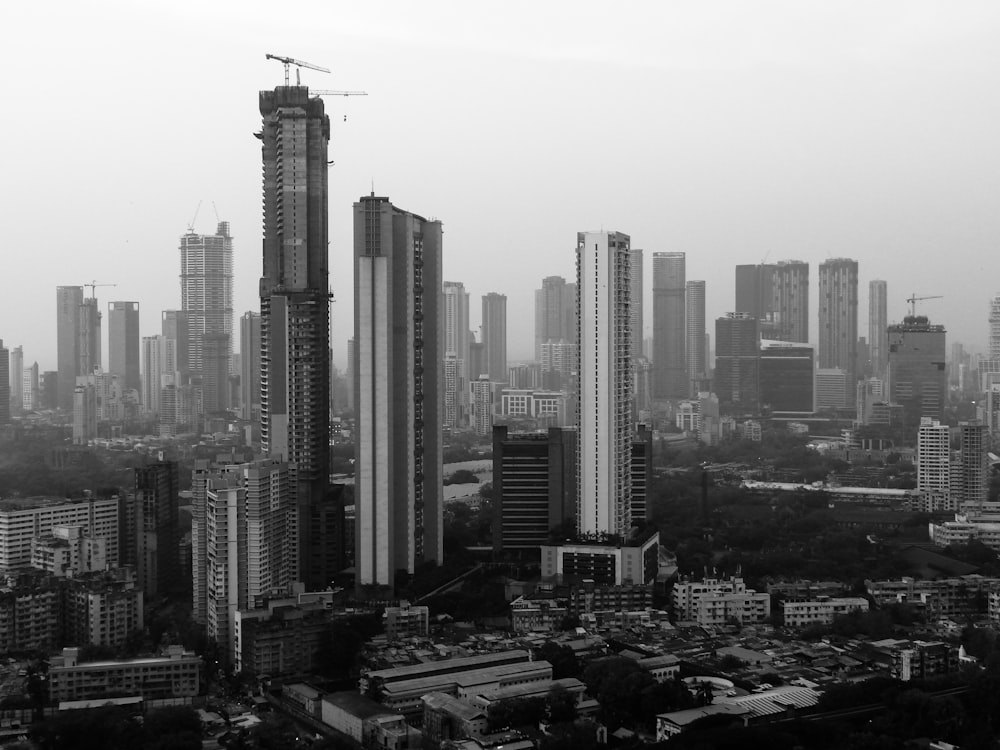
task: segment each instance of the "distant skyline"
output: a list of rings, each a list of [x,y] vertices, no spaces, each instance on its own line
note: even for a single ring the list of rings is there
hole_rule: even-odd
[[[576,231],[601,228],[626,233],[644,252],[648,280],[654,252],[686,252],[688,278],[706,280],[706,327],[734,306],[734,265],[795,259],[810,263],[811,341],[816,345],[818,266],[829,257],[857,259],[860,315],[867,316],[869,280],[887,280],[889,323],[903,319],[908,295],[944,295],[917,307],[969,349],[986,350],[990,301],[1000,290],[992,261],[1000,232],[1000,104],[990,94],[1000,85],[1000,6],[986,2],[718,2],[698,4],[638,2],[615,8],[598,2],[507,3],[496,10],[457,2],[387,3],[365,6],[304,2],[285,14],[262,2],[139,4],[109,0],[90,4],[20,5],[5,10],[6,37],[0,46],[11,113],[0,125],[5,144],[4,293],[0,298],[0,338],[45,370],[56,370],[56,287],[101,281],[118,287],[97,287],[101,313],[113,299],[140,302],[142,337],[160,333],[160,310],[180,308],[179,243],[201,201],[194,231],[211,235],[218,220],[230,222],[234,245],[234,316],[257,309],[262,240],[258,93],[283,82],[282,65],[264,58],[269,51],[328,67],[331,75],[303,69],[302,82],[312,88],[366,90],[369,97],[330,98],[330,267],[334,363],[343,371],[353,324],[352,204],[372,191],[444,225],[444,280],[462,282],[471,295],[471,327],[478,332],[481,296],[492,291],[508,296],[508,360],[533,357],[534,293],[546,275],[573,279]],[[647,280],[644,337],[651,335],[651,293]]]

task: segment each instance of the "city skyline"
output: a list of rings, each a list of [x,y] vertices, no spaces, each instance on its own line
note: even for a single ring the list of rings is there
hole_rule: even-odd
[[[518,9],[489,18],[492,37],[484,43],[486,19],[441,2],[392,14],[379,25],[369,9],[321,10],[315,29],[262,14],[207,12],[193,30],[187,22],[193,7],[181,2],[169,8],[124,10],[108,2],[87,13],[70,8],[64,22],[81,30],[79,39],[51,27],[36,8],[11,12],[24,32],[4,52],[11,61],[39,50],[73,54],[73,65],[43,65],[34,81],[14,80],[14,98],[41,111],[40,91],[59,89],[62,109],[93,113],[87,84],[111,68],[129,68],[128,96],[147,113],[143,128],[114,136],[100,118],[80,117],[70,134],[58,130],[58,120],[0,125],[31,159],[13,158],[9,215],[24,218],[10,228],[12,245],[36,248],[30,228],[43,220],[28,196],[42,192],[41,176],[55,166],[42,143],[62,142],[59,168],[68,177],[46,201],[59,207],[60,219],[46,236],[59,275],[39,274],[34,252],[15,254],[8,271],[24,281],[0,306],[4,339],[46,370],[55,370],[54,310],[32,301],[51,297],[51,286],[100,281],[119,285],[97,297],[140,301],[143,336],[154,335],[158,311],[176,308],[176,259],[169,250],[189,222],[201,233],[211,232],[214,204],[243,240],[236,249],[234,316],[255,308],[259,209],[256,192],[253,92],[281,81],[281,65],[264,59],[265,51],[287,54],[332,68],[333,75],[303,71],[304,85],[367,90],[368,98],[330,100],[333,126],[330,203],[334,362],[343,370],[351,322],[350,213],[354,197],[374,187],[409,205],[432,205],[448,222],[449,246],[461,249],[448,259],[444,277],[463,281],[473,298],[492,291],[508,295],[511,361],[531,358],[531,294],[545,275],[572,276],[572,235],[580,226],[625,225],[645,252],[686,252],[689,278],[706,279],[706,320],[731,310],[733,265],[796,257],[816,268],[826,258],[844,256],[859,260],[859,305],[867,309],[867,282],[878,277],[890,284],[888,321],[902,320],[909,294],[944,296],[918,311],[943,324],[972,351],[986,348],[988,303],[997,290],[985,265],[999,223],[994,216],[997,106],[977,94],[994,86],[1000,67],[991,41],[1000,23],[1000,10],[975,3],[937,15],[927,2],[794,13],[783,3],[744,9],[734,4],[718,20],[708,10],[639,6],[614,13],[585,5],[555,24],[555,12],[526,33]],[[616,91],[630,125],[593,123],[568,134],[562,125],[590,84]],[[397,109],[432,97],[447,106],[459,91],[477,103],[399,134],[383,149]],[[114,36],[113,12],[125,23],[191,37],[197,54],[183,58],[159,42]],[[484,231],[484,204],[527,219],[528,238],[512,250],[500,234]],[[509,189],[512,174],[551,178],[561,204],[535,217],[531,192]],[[130,185],[117,210],[127,214],[110,236],[96,200],[111,183]],[[595,43],[609,28],[659,43],[612,55]],[[669,208],[667,218],[610,188],[624,176]],[[472,175],[466,161],[475,135],[503,130]],[[598,181],[581,180],[581,155],[593,149],[608,162]],[[946,257],[963,273],[929,275],[926,264],[900,262],[908,258]],[[196,127],[178,127],[176,112],[182,106],[213,112]],[[84,175],[96,181],[88,192],[71,188]],[[145,155],[152,141],[165,151],[153,160]],[[428,180],[426,165],[433,152],[436,174]],[[601,186],[585,193],[576,183]],[[537,270],[525,284],[525,266]]]

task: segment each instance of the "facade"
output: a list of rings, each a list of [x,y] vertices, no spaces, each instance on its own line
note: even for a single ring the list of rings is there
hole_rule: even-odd
[[[762,345],[759,362],[760,409],[769,412],[811,412],[815,409],[814,396],[814,353],[811,347],[784,342],[767,342]]]
[[[928,493],[947,501],[951,492],[951,469],[950,428],[936,420],[926,417],[921,420],[918,432],[917,443],[917,489],[924,493]]]
[[[32,552],[32,542],[35,537],[52,533],[54,526],[80,526],[87,536],[106,540],[108,564],[113,567],[118,566],[119,538],[119,498],[115,496],[108,498],[94,498],[71,500],[63,498],[48,498],[40,497],[3,500],[0,504],[0,570],[9,571],[30,565]]]
[[[79,309],[79,329],[77,355],[77,377],[90,375],[96,371],[102,369],[102,354],[101,345],[102,341],[101,328],[102,315],[95,297],[84,299]]]
[[[261,321],[260,314],[252,311],[247,311],[240,318],[240,363],[241,415],[244,420],[255,422],[259,421],[260,407],[260,370]]]
[[[172,354],[165,367],[165,372],[178,372],[186,374],[191,370],[189,347],[190,336],[189,331],[189,321],[188,314],[183,310],[166,310],[161,312],[161,335],[173,343],[171,348]]]
[[[924,580],[906,577],[896,580],[873,581],[868,579],[865,583],[867,591],[877,607],[885,607],[894,604],[910,604],[921,610],[932,620],[967,616],[982,612],[981,604],[991,592],[997,591],[1000,579],[975,575],[967,575],[958,577]]]
[[[577,268],[579,348],[579,375],[577,469],[579,496],[576,518],[580,534],[626,534],[631,526],[631,404],[632,398],[630,308],[630,237],[618,232],[580,232],[577,241]]]
[[[849,383],[849,374],[842,368],[824,368],[820,367],[815,370],[815,402],[817,410],[843,409],[849,407],[848,394],[852,389]]]
[[[388,199],[368,195],[354,205],[355,273],[355,389],[357,420],[356,453],[356,579],[359,587],[394,588],[397,570],[412,573],[422,562],[442,560],[442,447],[444,324],[442,313],[442,224],[395,208]]]
[[[700,280],[686,281],[686,310],[685,315],[686,337],[685,355],[688,380],[688,396],[696,396],[699,390],[699,383],[707,378],[708,366],[708,357],[706,335],[705,304],[705,282]]]
[[[644,357],[642,348],[644,333],[644,289],[643,282],[644,250],[633,248],[630,251],[630,275],[631,319],[630,326],[632,333],[632,359],[637,360]]]
[[[579,583],[587,579],[599,585],[625,586],[634,585],[649,585],[654,581],[658,572],[659,546],[659,533],[654,531],[617,544],[569,543],[555,545],[547,544],[541,546],[541,575],[544,580],[558,582]]]
[[[13,413],[17,413],[21,408],[23,400],[22,389],[22,383],[23,377],[19,374],[23,372],[24,361],[23,346],[18,346],[10,350],[9,363],[9,405]]]
[[[60,656],[50,657],[49,688],[51,700],[55,702],[104,698],[122,694],[139,695],[146,699],[191,699],[199,694],[202,659],[192,652],[185,652],[181,646],[168,646],[165,656],[79,663],[79,648],[65,648]]]
[[[443,298],[441,305],[444,328],[444,356],[446,372],[445,387],[445,410],[444,427],[451,429],[461,428],[467,426],[469,415],[468,384],[472,374],[468,372],[471,342],[469,324],[469,295],[462,282],[452,282],[444,281],[442,287]]]
[[[541,360],[541,346],[546,342],[564,340],[572,342],[576,340],[576,323],[575,319],[576,301],[576,285],[568,282],[562,277],[552,276],[542,279],[542,288],[535,291],[535,361]]]
[[[943,325],[931,325],[925,316],[907,316],[902,324],[893,324],[888,327],[888,373],[890,402],[903,405],[903,434],[909,439],[915,438],[921,419],[925,417],[940,420],[944,417],[943,409],[947,401],[946,332]]]
[[[56,288],[57,354],[59,401],[59,409],[69,410],[73,409],[73,395],[78,371],[79,359],[80,310],[83,303],[83,286],[60,286]],[[15,373],[21,373],[19,368]]]
[[[744,313],[734,312],[716,320],[716,345],[715,390],[719,400],[720,412],[727,415],[755,415],[759,409],[759,373],[760,361],[759,338],[759,321]]]
[[[3,340],[0,338],[0,425],[9,424],[11,419],[11,387],[10,364],[10,352],[3,344]]]
[[[552,426],[547,432],[513,433],[505,426],[494,426],[493,431],[493,487],[497,499],[493,538],[495,551],[537,554],[542,544],[548,541],[550,529],[573,517],[576,500],[576,431]]]
[[[869,601],[862,597],[824,597],[815,600],[799,601],[786,601],[782,603],[783,620],[785,627],[802,627],[814,624],[831,624],[835,617],[845,615],[851,612],[858,611],[866,612],[869,608]]]
[[[385,607],[383,618],[385,626],[386,636],[389,640],[397,640],[411,636],[426,637],[429,632],[429,609],[425,606],[415,606],[404,600],[397,606]]]
[[[125,388],[140,392],[142,387],[140,369],[139,302],[114,301],[109,303],[108,321],[109,335],[109,372],[117,375],[122,379]]]
[[[695,621],[704,626],[726,625],[733,618],[744,624],[759,622],[770,614],[770,595],[747,588],[742,578],[733,576],[728,579],[706,578],[701,581],[682,580],[675,583],[672,593],[672,604],[676,620]]]
[[[233,241],[229,231],[229,222],[219,221],[215,235],[198,235],[191,229],[180,238],[180,262],[181,304],[187,320],[187,339],[188,367],[196,374],[207,378],[218,365],[207,357],[207,342],[211,337],[213,358],[222,357],[227,374],[232,353],[233,295]],[[208,388],[205,410],[211,412],[226,408],[220,401],[217,388]]]
[[[482,297],[482,343],[484,347],[484,369],[469,372],[470,381],[485,373],[489,375],[489,379],[495,382],[505,382],[507,375],[507,331],[506,320],[507,296],[496,293],[490,293]]]
[[[333,614],[325,601],[300,602],[294,598],[268,600],[265,606],[237,611],[234,618],[231,665],[234,670],[274,676],[307,673],[313,668],[317,649],[324,637],[330,630]]]
[[[988,432],[985,423],[978,421],[960,422],[959,427],[961,442],[959,486],[952,489],[959,503],[969,507],[980,507],[987,501],[990,470],[988,452],[990,444]]]
[[[491,433],[493,425],[493,386],[488,375],[484,375],[470,381],[471,400],[471,426],[476,434],[485,436]]]
[[[685,352],[687,332],[685,321],[685,288],[686,284],[685,271],[686,257],[684,252],[654,252],[652,265],[653,279],[653,397],[657,399],[684,398],[688,396],[689,389]]]
[[[150,600],[177,590],[181,573],[179,511],[179,479],[177,462],[162,461],[135,468],[135,492],[122,503],[125,510],[122,527],[123,546],[133,554],[122,555],[124,564],[134,565],[141,588]]]
[[[148,415],[160,415],[160,401],[164,375],[170,372],[170,367],[175,366],[176,358],[175,342],[162,335],[142,337],[142,348],[141,352],[142,372],[141,394],[143,410]]]
[[[21,392],[22,396],[21,407],[22,411],[26,412],[30,412],[39,408],[40,395],[39,370],[37,362],[22,369],[22,381]]]
[[[735,270],[735,311],[745,313],[759,321],[761,331],[764,338],[772,338],[773,318],[774,266],[766,264],[736,265]]]
[[[327,146],[331,130],[322,99],[310,96],[306,87],[284,86],[260,93],[259,100],[263,122],[261,131],[263,171],[263,271],[260,283],[261,315],[261,446],[265,454],[295,465],[298,541],[297,577],[310,589],[322,589],[328,584],[310,569],[313,536],[308,530],[314,505],[320,504],[328,492],[329,476],[330,327],[328,261],[328,179]]]
[[[848,405],[852,405],[855,393],[854,384],[857,379],[858,337],[858,264],[855,260],[840,258],[825,261],[819,265],[819,337],[818,368],[837,368],[846,372]]]
[[[122,648],[131,634],[144,628],[144,591],[136,585],[134,573],[130,568],[119,568],[106,572],[92,573],[68,579],[63,584],[64,642],[74,646],[96,645],[117,648]]]
[[[901,681],[918,680],[947,674],[957,671],[959,663],[958,658],[958,650],[946,642],[927,642],[918,640],[891,650],[890,676]]]
[[[774,324],[771,334],[774,339],[802,343],[809,342],[809,264],[801,261],[788,260],[773,265],[772,280],[772,297],[771,306]]]
[[[1000,295],[996,295],[991,300],[988,320],[989,324],[989,337],[988,344],[989,360],[1000,360]]]
[[[887,283],[883,280],[872,280],[869,284],[869,304],[868,343],[870,354],[870,365],[868,374],[880,379],[885,379],[888,362],[888,352]]]

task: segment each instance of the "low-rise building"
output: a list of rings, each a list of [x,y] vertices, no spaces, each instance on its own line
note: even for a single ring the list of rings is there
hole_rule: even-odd
[[[915,679],[923,679],[934,676],[947,674],[957,671],[959,663],[958,650],[948,643],[938,642],[912,641],[914,642],[893,648],[891,652],[890,676],[903,681]]]
[[[707,578],[702,581],[679,581],[674,585],[672,596],[675,617],[682,621],[694,621],[704,627],[718,627],[736,623],[743,625],[761,622],[770,615],[770,595],[747,588],[742,578],[733,576],[728,579]]]
[[[142,696],[145,700],[164,699],[190,699],[198,695],[203,664],[201,657],[178,646],[167,646],[164,656],[119,660],[98,661],[79,663],[79,648],[64,648],[61,655],[50,658],[49,677],[50,699],[54,702],[92,699],[117,695]]]
[[[931,619],[938,619],[977,614],[985,614],[989,595],[1000,583],[1000,578],[982,576],[973,574],[934,580],[921,580],[906,576],[898,580],[876,581],[866,581],[866,588],[876,605],[881,607],[893,604],[911,604],[925,611]]]
[[[94,645],[121,647],[132,633],[143,630],[144,624],[144,593],[136,584],[135,570],[129,567],[125,567],[98,573],[85,574],[64,581],[64,627],[65,641],[77,646]]]
[[[453,696],[438,692],[432,692],[422,696],[423,712],[423,732],[425,741],[432,747],[438,747],[442,742],[480,737],[487,731],[487,715],[485,711]]]
[[[782,602],[783,620],[785,627],[801,627],[814,624],[831,624],[836,616],[844,615],[856,611],[868,612],[869,606],[868,600],[862,597],[826,597],[813,600],[788,602]]]
[[[600,585],[616,585],[653,584],[658,573],[659,555],[659,533],[654,530],[632,539],[614,543],[569,543],[554,545],[541,545],[541,573],[543,580],[562,582],[577,582],[588,580]]]
[[[427,636],[429,632],[429,608],[425,606],[419,606],[411,605],[408,601],[402,600],[399,606],[387,607],[384,611],[384,620],[386,636],[390,641],[411,636]]]
[[[405,723],[402,714],[392,711],[368,697],[354,691],[343,691],[322,696],[320,712],[323,723],[346,735],[362,746],[371,747],[374,734],[385,733],[385,739],[396,735],[392,728],[397,721]],[[408,742],[392,742],[394,750],[405,750],[408,746]],[[377,742],[376,747],[388,747],[388,744]],[[409,734],[404,732],[403,738],[408,738]]]

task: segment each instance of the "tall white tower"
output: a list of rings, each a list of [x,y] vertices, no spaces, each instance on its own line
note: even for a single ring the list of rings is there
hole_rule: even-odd
[[[630,237],[621,232],[579,232],[577,240],[577,304],[579,395],[578,402],[578,461],[579,495],[577,510],[577,523],[580,533],[628,533],[631,523],[630,453],[631,449],[630,407],[633,385],[630,375],[631,342],[630,277]]]

